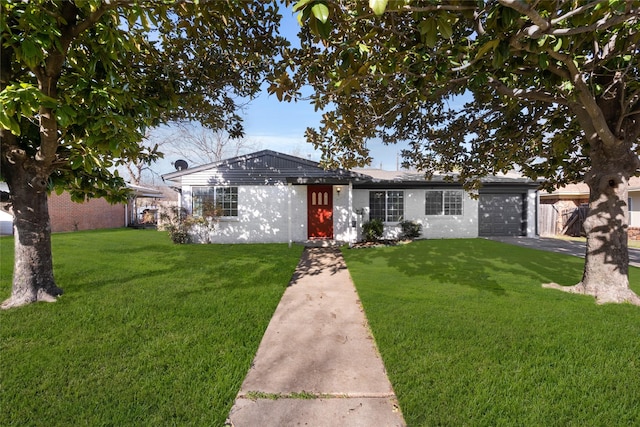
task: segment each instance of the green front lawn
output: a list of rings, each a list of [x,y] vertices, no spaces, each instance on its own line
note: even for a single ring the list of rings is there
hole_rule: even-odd
[[[138,425],[161,426],[178,425],[219,426],[223,425],[269,321],[296,267],[302,248],[283,245],[173,245],[165,233],[148,230],[112,230],[53,235],[54,266],[58,284],[66,293],[54,304],[40,303],[0,313],[0,426]],[[13,238],[0,238],[0,299],[10,295]]]
[[[41,303],[0,313],[0,425],[222,425],[253,358],[264,331],[298,261],[302,248],[283,245],[172,245],[165,234],[145,229],[54,234],[54,261],[57,279],[66,292],[56,304]],[[594,304],[593,299],[540,288],[542,282],[555,281],[569,286],[581,279],[582,259],[476,239],[419,241],[405,246],[343,251],[406,419],[410,426],[453,425],[640,425],[640,311],[639,307]],[[12,262],[12,238],[0,238],[0,299],[9,296]],[[640,270],[631,268],[632,287],[640,293]]]
[[[344,254],[408,426],[512,426],[619,426],[640,425],[640,308],[628,305],[596,305],[594,299],[541,288],[542,283],[553,281],[570,286],[580,280],[584,260],[574,257],[533,250],[480,239],[418,241],[404,246],[369,249],[344,249]],[[640,293],[640,270],[631,267],[632,289]]]

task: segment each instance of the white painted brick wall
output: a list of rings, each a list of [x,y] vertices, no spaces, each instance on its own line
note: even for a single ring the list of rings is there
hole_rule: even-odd
[[[478,201],[473,199],[465,191],[463,198],[463,214],[459,216],[440,215],[436,216],[425,215],[425,190],[421,189],[416,190],[404,189],[404,198],[405,204],[404,219],[414,221],[422,225],[422,238],[470,238],[478,236],[478,222],[477,218],[478,208]],[[354,191],[354,211],[362,210],[364,215],[358,215],[358,233],[361,237],[361,224],[369,220],[369,190],[362,189]],[[401,233],[398,223],[385,223],[385,231],[384,238],[395,238]]]
[[[238,191],[238,218],[222,218],[211,236],[211,241],[216,243],[283,243],[291,241],[296,242],[307,240],[307,186],[280,184],[269,186],[239,186]],[[473,238],[478,236],[478,200],[472,198],[465,191],[463,198],[463,214],[454,216],[442,215],[425,215],[425,189],[404,189],[405,209],[404,219],[415,221],[422,225],[422,238]],[[347,185],[341,185],[338,195],[337,186],[333,186],[334,215],[334,240],[347,242],[359,240],[361,236],[362,224],[369,219],[369,190],[361,189],[353,190]],[[194,174],[183,186],[182,199],[183,207],[191,209],[191,185],[207,185],[206,174]],[[528,236],[535,236],[536,201],[535,191],[531,190],[528,196]],[[401,231],[397,223],[385,223],[385,238],[396,238]],[[349,204],[350,190],[353,204],[353,210],[350,215]],[[351,227],[352,221],[356,222],[356,228]]]

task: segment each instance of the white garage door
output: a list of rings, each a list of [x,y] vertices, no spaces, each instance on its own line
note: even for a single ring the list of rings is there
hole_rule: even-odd
[[[524,205],[524,195],[490,194],[481,194],[479,201],[479,236],[519,236],[524,234],[526,216]]]

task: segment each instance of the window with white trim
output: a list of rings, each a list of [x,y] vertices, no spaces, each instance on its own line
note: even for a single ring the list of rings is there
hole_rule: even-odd
[[[379,191],[370,191],[369,196],[370,194],[370,219],[379,219],[385,222],[400,222],[404,214],[404,192],[396,190],[392,191],[387,191],[381,190]]]
[[[463,209],[463,192],[460,190],[431,190],[426,191],[425,202],[425,215],[462,215]]]
[[[204,207],[208,205],[216,207],[219,211],[219,216],[226,217],[238,217],[238,187],[194,187],[192,190],[192,212],[194,216],[202,216]]]

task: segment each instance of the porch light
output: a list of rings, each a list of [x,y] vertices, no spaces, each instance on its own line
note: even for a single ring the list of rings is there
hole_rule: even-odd
[[[341,192],[341,186],[337,186],[336,189],[337,195],[339,196]]]

